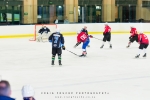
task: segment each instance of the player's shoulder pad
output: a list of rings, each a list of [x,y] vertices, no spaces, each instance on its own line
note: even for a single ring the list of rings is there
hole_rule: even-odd
[[[60,33],[61,37],[63,37],[63,34]]]
[[[55,32],[50,35],[52,35],[57,34]]]

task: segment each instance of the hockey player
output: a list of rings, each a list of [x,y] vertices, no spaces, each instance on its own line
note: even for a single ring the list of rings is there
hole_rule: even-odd
[[[57,29],[55,33],[51,33],[53,34],[49,37],[49,42],[52,42],[52,63],[50,64],[54,65],[55,57],[57,53],[58,57],[59,65],[63,65],[61,63],[61,56],[62,52],[61,47],[64,51],[65,49],[64,42],[64,38],[62,34],[61,34],[59,29]]]
[[[149,42],[148,37],[144,34],[142,33],[144,32],[140,32],[140,34],[138,36],[138,41],[140,45],[139,48],[139,53],[138,53],[136,57],[135,55],[135,58],[139,58],[140,55],[142,50],[144,51],[144,53],[143,57],[146,57],[146,50],[149,44]]]
[[[129,42],[127,48],[129,48],[132,42],[133,44],[134,41],[138,42],[138,36],[137,29],[135,27],[131,27],[131,31],[130,32],[131,34],[129,38]]]
[[[43,41],[43,38],[44,36],[48,38],[49,37],[50,29],[45,26],[44,26],[37,32],[39,33],[38,36],[39,34],[37,41],[39,42]]]
[[[103,33],[104,36],[102,46],[99,48],[103,48],[106,41],[108,41],[110,45],[110,48],[112,48],[112,45],[110,41],[111,41],[111,28],[107,25],[109,24],[105,24],[105,29]]]
[[[81,32],[85,32],[88,35],[87,27],[85,25],[84,28],[82,28],[82,30],[76,33],[79,35]],[[75,49],[76,47],[81,44],[81,42],[79,42],[77,37],[77,42],[76,45],[74,46]],[[88,47],[90,47],[89,44]],[[77,36],[78,37],[78,36]]]
[[[78,42],[83,42],[82,48],[83,52],[81,56],[80,54],[80,57],[85,57],[87,53],[86,50],[87,45],[88,47],[89,41],[90,43],[89,37],[93,38],[93,36],[92,35],[88,35],[86,32],[82,32],[77,36]]]

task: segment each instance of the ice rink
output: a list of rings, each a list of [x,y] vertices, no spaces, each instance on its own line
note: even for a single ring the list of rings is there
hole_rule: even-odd
[[[134,42],[128,50],[126,47],[128,43],[129,34],[121,34],[123,35],[116,34],[112,34],[112,44],[113,48],[109,49],[108,43],[106,43],[103,49],[99,49],[102,43],[103,42],[95,39],[91,39],[90,48],[87,48],[87,57],[83,58],[78,57],[74,55],[67,51],[63,51],[62,60],[63,67],[58,66],[58,62],[56,57],[55,65],[53,68],[51,65],[51,44],[47,42],[46,43],[32,42],[27,39],[0,39],[0,74],[2,78],[10,81],[12,88],[12,97],[18,100],[22,100],[21,89],[23,85],[29,84],[33,86],[35,90],[35,96],[36,100],[146,100],[150,100],[150,47],[148,47],[147,52],[147,58],[144,59],[142,56],[138,59],[134,58],[138,52],[138,48],[139,44],[135,43]],[[67,49],[72,51],[78,54],[82,54],[81,45],[75,49],[73,47],[76,42],[76,36],[65,36],[65,45]],[[106,92],[106,94],[92,94],[88,95],[74,94],[77,92]],[[71,95],[67,94],[64,95],[60,94],[56,94],[58,92],[71,92],[75,93]],[[83,98],[69,98],[69,96],[86,96]],[[93,35],[93,36],[101,39],[104,37],[101,35]],[[41,94],[44,92],[49,92],[49,94]],[[57,96],[62,96],[62,98],[58,99]],[[50,92],[54,92],[55,94],[50,94]],[[68,99],[63,97],[68,96]],[[150,35],[148,35],[148,36],[150,40]],[[91,97],[95,97],[94,99]]]

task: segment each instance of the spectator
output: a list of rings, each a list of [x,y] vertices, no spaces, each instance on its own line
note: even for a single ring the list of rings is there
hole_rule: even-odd
[[[9,82],[5,80],[1,80],[0,83],[0,100],[16,100],[10,97],[11,93],[11,88]]]
[[[58,24],[59,22],[58,17],[56,17],[56,19],[54,21],[55,24]]]
[[[22,92],[23,100],[35,100],[33,96],[34,96],[34,91],[33,87],[32,87],[29,85],[25,85],[24,87],[23,85]]]
[[[4,22],[7,22],[7,14],[6,13],[2,13],[2,17]]]
[[[67,17],[65,17],[64,24],[69,24],[69,21]]]
[[[99,23],[100,21],[100,17],[99,13],[96,17],[96,22]]]
[[[144,22],[144,20],[145,19],[141,18],[140,17],[139,22]]]

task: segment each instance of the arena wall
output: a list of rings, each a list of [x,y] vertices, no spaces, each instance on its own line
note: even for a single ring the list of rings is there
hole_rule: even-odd
[[[34,34],[35,29],[35,25],[16,25],[14,26],[0,26],[0,38],[15,38],[24,37],[22,38],[27,37],[32,37]],[[104,30],[104,23],[90,23],[92,24],[88,23],[90,24],[58,24],[57,26],[61,31],[64,35],[76,35],[76,32],[80,30],[81,30],[82,27],[87,26],[88,28],[89,33],[92,34],[102,34],[102,33]],[[150,24],[148,23],[109,23],[109,27],[110,26],[112,30],[112,34],[129,34],[130,28],[132,26],[136,27],[138,31],[139,33],[139,31],[143,31],[144,33],[149,34],[150,32]]]

